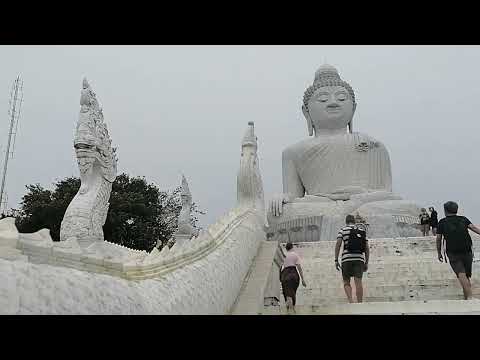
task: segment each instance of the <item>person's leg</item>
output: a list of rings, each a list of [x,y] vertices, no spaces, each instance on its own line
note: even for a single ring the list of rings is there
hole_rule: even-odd
[[[450,261],[451,268],[455,273],[462,287],[464,298],[466,300],[471,298],[472,294],[470,280],[468,279],[471,275],[471,265],[468,272],[465,265],[468,267],[468,261],[466,261],[467,256],[459,254],[447,254]]]
[[[286,288],[287,287],[287,283],[284,281],[281,282],[282,286],[282,291],[284,298],[287,310],[287,312],[289,308],[289,304],[288,299],[289,299]]]
[[[353,302],[352,297],[352,290],[350,280],[353,275],[352,272],[352,264],[351,260],[346,262],[342,263],[342,274],[344,289],[346,295],[350,304],[351,303]]]
[[[351,264],[353,265],[352,270],[352,274],[354,278],[356,298],[358,303],[361,303],[363,300],[363,288],[362,279],[365,265],[363,261],[355,261]]]
[[[472,293],[470,280],[469,280],[464,272],[460,272],[462,273],[458,273],[458,278],[463,290],[464,298],[466,300],[468,300],[472,298]]]
[[[436,227],[432,227],[432,235],[435,236],[436,236],[436,229],[437,231]]]
[[[357,302],[360,303],[362,303],[363,299],[363,291],[362,278],[354,277],[354,278],[356,293]]]
[[[467,295],[467,299],[471,299],[473,298],[473,294],[471,282],[470,277],[471,279],[472,274],[473,254],[474,253],[468,253],[464,258],[465,275],[468,283],[468,288],[469,292]]]
[[[293,314],[296,314],[295,306],[296,304],[296,293],[298,289],[300,281],[300,277],[297,270],[294,274],[294,279],[292,282],[293,291],[292,294],[292,305],[291,307]]]
[[[292,306],[293,306],[292,302],[292,298],[291,297],[287,297],[286,303],[287,315],[291,314],[292,312]]]
[[[348,299],[348,302],[351,303],[353,302],[352,297],[352,290],[350,282],[350,278],[346,279],[345,277],[343,280],[344,286],[344,290],[346,295]]]
[[[287,309],[290,309],[293,305],[293,301],[292,297],[287,297],[286,304]]]
[[[291,299],[292,299],[291,310],[293,314],[296,314],[296,308],[295,310],[296,300],[296,294],[297,288],[295,288],[295,290]]]
[[[423,227],[423,236],[428,236],[429,229],[429,225],[428,224],[424,224]]]

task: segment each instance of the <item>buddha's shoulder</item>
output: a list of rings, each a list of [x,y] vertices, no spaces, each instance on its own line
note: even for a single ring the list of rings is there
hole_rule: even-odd
[[[284,149],[282,153],[283,157],[295,157],[298,153],[303,151],[312,145],[314,138],[309,138],[296,143],[291,145]]]

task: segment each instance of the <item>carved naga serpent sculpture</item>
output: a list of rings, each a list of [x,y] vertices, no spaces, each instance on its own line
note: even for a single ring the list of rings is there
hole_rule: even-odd
[[[103,114],[95,95],[86,79],[84,78],[80,101],[81,107],[74,140],[74,147],[80,172],[81,187],[69,205],[67,209],[61,224],[60,241],[76,240],[81,247],[85,248],[95,242],[104,240],[103,229],[107,215],[112,184],[116,177],[117,165],[116,149],[111,146],[111,140],[103,118]]]

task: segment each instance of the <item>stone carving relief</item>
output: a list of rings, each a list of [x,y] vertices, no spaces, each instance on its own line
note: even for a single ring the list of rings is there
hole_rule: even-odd
[[[108,211],[110,195],[113,181],[115,180],[117,171],[117,162],[116,149],[112,147],[112,143],[104,119],[102,110],[99,106],[96,96],[86,79],[84,79],[81,93],[80,102],[81,107],[74,139],[74,146],[80,173],[81,187],[66,210],[61,226],[60,235],[60,241],[68,240],[76,242],[84,249],[96,241],[104,241],[103,229]]]

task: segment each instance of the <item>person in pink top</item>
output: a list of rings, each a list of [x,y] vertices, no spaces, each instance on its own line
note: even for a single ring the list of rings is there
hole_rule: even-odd
[[[300,263],[300,259],[297,253],[293,251],[293,245],[290,241],[286,245],[287,252],[280,274],[280,280],[282,285],[282,289],[286,304],[288,313],[292,312],[295,313],[296,296],[296,292],[298,288],[301,277],[302,284],[305,288],[306,285],[303,274],[302,268]]]

